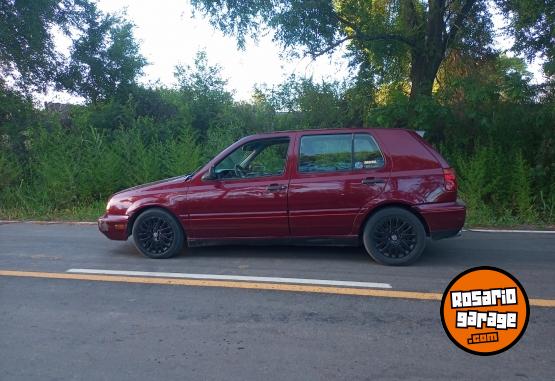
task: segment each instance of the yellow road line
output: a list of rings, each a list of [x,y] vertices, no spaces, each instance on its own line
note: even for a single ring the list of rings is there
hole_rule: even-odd
[[[441,300],[442,296],[440,293],[386,290],[367,289],[347,287],[338,287],[318,286],[291,284],[234,281],[205,280],[147,277],[129,276],[102,275],[86,274],[43,272],[0,270],[0,276],[41,278],[52,279],[62,279],[109,282],[187,286],[216,287],[280,291],[348,295],[425,300]],[[555,300],[547,299],[530,299],[530,305],[540,307],[548,307],[555,308]]]

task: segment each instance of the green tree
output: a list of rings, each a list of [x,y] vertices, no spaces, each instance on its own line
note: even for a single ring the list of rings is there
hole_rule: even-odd
[[[502,11],[509,21],[509,29],[514,33],[515,39],[514,51],[525,55],[529,59],[533,59],[538,53],[545,59],[544,70],[547,75],[555,78],[555,0],[501,0],[499,3]]]
[[[303,0],[271,1],[248,0],[244,1],[228,0],[215,1],[201,0],[192,0],[192,4],[202,12],[210,16],[211,22],[225,32],[237,35],[239,46],[244,45],[245,36],[258,36],[261,26],[267,26],[275,31],[274,38],[286,48],[304,48],[304,53],[314,57],[329,53],[344,43],[348,43],[354,57],[358,57],[358,62],[365,61],[383,73],[389,73],[394,66],[411,80],[411,100],[431,95],[435,77],[441,64],[451,48],[463,44],[470,48],[482,49],[490,39],[490,15],[485,4],[474,0],[420,0],[380,0],[376,1],[344,0],[327,1],[321,0]]]
[[[222,76],[221,69],[218,65],[209,65],[208,58],[206,52],[200,50],[195,57],[194,66],[187,66],[177,65],[175,75],[180,90],[191,111],[193,128],[201,133],[201,139],[204,138],[212,120],[227,107],[233,103],[233,95],[226,90],[227,82]]]
[[[275,88],[268,91],[268,98],[275,109],[281,111],[278,129],[328,128],[340,127],[354,123],[349,119],[348,106],[344,97],[345,89],[339,82],[327,82],[315,83],[312,78],[298,78],[291,75],[285,82]]]
[[[139,46],[133,36],[133,24],[120,17],[94,12],[88,16],[87,22],[88,26],[84,34],[75,41],[72,49],[70,61],[61,76],[60,87],[65,88],[94,102],[116,96],[124,97],[132,88],[146,63],[145,58],[139,53]]]
[[[70,36],[75,29],[80,30],[86,18],[94,9],[89,0],[1,0],[0,5],[0,80],[13,82],[16,87],[24,91],[43,90],[57,77],[58,69],[64,60],[55,47],[54,30],[58,29],[66,35]]]
[[[30,96],[23,96],[19,93],[2,85],[0,81],[0,145],[12,149],[18,153],[23,153],[25,149],[24,144],[26,130],[36,123],[40,120],[40,113],[34,107]]]

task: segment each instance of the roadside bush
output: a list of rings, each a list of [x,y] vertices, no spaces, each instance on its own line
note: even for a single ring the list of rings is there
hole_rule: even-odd
[[[461,196],[468,204],[468,224],[555,224],[555,105],[552,98],[540,99],[523,98],[511,83],[497,77],[485,87],[467,78],[452,80],[448,91],[440,87],[433,98],[410,104],[403,84],[393,84],[375,89],[371,85],[328,83],[315,84],[309,79],[292,78],[273,89],[256,90],[251,102],[234,102],[231,93],[225,90],[225,81],[217,78],[218,70],[206,66],[198,72],[190,68],[179,72],[179,88],[133,88],[126,97],[82,106],[71,106],[66,114],[33,108],[30,102],[11,93],[0,94],[0,218],[48,218],[54,216],[91,219],[101,213],[110,194],[130,186],[187,173],[195,169],[233,142],[246,135],[274,130],[365,125],[383,127],[402,127],[426,130],[426,136],[457,170]]]
[[[0,190],[5,189],[9,187],[14,186],[18,184],[22,177],[22,169],[16,155],[7,146],[7,144],[2,144],[0,141]]]
[[[46,127],[41,125],[31,128],[25,154],[20,158],[4,147],[0,152],[0,215],[47,216],[64,210],[75,214],[88,205],[102,205],[110,194],[134,185],[190,172],[201,164],[202,156],[195,133],[189,125],[161,125],[161,130],[168,132],[164,140],[153,138],[156,125],[152,118],[139,117],[132,120],[130,125],[111,131],[81,124],[85,119],[75,119],[69,128],[63,127],[58,123]],[[101,209],[88,207],[91,213],[99,213]]]

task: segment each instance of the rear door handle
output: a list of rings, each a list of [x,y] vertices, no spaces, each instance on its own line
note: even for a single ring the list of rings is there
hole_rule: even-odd
[[[385,180],[380,178],[369,177],[362,180],[361,183],[365,185],[369,185],[384,184],[385,182]]]
[[[271,184],[267,187],[267,191],[270,192],[278,192],[287,189],[287,185],[279,184]]]

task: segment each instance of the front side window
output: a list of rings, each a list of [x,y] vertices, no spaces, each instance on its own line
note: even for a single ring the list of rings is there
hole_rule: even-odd
[[[289,139],[280,139],[260,140],[247,143],[235,150],[227,156],[214,167],[217,178],[224,179],[249,178],[282,175],[285,170]]]
[[[352,134],[336,134],[334,135],[317,135],[303,136],[301,139],[299,161],[299,172],[325,172],[347,170],[352,169]]]

